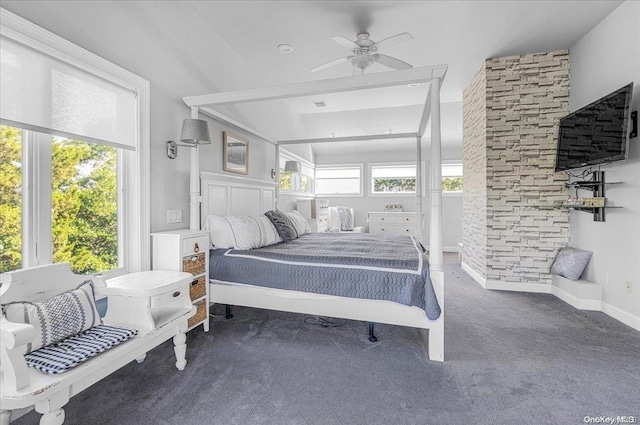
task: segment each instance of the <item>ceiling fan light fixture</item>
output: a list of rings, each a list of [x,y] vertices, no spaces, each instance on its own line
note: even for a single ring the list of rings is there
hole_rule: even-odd
[[[345,57],[338,58],[315,67],[310,70],[313,72],[323,70],[350,60],[353,67],[353,75],[364,74],[365,69],[376,62],[388,68],[396,70],[412,69],[412,65],[393,57],[379,53],[381,51],[395,47],[414,39],[409,33],[403,33],[392,36],[377,42],[371,40],[368,32],[360,32],[357,36],[357,40],[352,41],[342,36],[332,36],[331,39],[342,46],[350,50],[352,54]]]
[[[294,50],[292,46],[288,44],[281,44],[277,46],[277,49],[282,53],[287,54],[293,52],[293,50]]]

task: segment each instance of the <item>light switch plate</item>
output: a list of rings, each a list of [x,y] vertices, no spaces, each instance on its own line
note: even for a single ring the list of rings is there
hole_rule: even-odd
[[[167,224],[177,223],[181,223],[182,221],[182,211],[183,210],[180,209],[176,210],[167,210]]]

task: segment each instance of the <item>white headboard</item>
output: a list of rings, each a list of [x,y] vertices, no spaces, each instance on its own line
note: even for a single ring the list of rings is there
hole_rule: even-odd
[[[200,172],[202,198],[200,219],[201,229],[208,215],[262,215],[267,211],[275,209],[275,201],[276,183],[272,182],[207,172]]]

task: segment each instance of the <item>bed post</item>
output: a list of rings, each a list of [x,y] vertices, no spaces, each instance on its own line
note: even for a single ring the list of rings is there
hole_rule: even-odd
[[[279,201],[280,191],[279,187],[280,175],[279,169],[280,165],[280,145],[278,141],[275,146],[275,180],[276,184],[275,191],[274,208],[277,209],[279,208]]]
[[[190,229],[200,230],[200,219],[200,193],[199,158],[199,148],[197,142],[191,151],[190,162]],[[191,107],[191,119],[198,119],[198,107]]]
[[[430,178],[429,187],[431,207],[429,251],[430,274],[436,295],[441,308],[441,314],[438,320],[431,323],[429,330],[429,356],[432,361],[444,361],[444,280],[442,243],[442,171],[440,117],[440,78],[434,78],[431,82],[431,141],[430,164]]]
[[[421,156],[422,152],[421,142],[422,138],[419,133],[416,138],[416,188],[415,186],[416,194],[416,217],[417,222],[416,229],[416,236],[420,242],[424,243],[424,222],[422,218],[423,216],[423,204],[422,195],[423,191],[422,187],[423,179],[423,171],[421,166],[422,160]]]

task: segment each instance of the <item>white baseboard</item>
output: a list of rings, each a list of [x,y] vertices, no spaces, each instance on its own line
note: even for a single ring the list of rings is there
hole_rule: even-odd
[[[536,293],[545,293],[552,294],[575,308],[581,310],[600,311],[636,330],[640,331],[640,318],[607,303],[603,302],[598,299],[590,299],[579,296],[581,292],[575,293],[570,289],[564,289],[554,285],[547,284],[529,283],[507,282],[488,280],[485,278],[463,261],[461,264],[462,269],[468,274],[485,289],[493,290],[514,291]]]
[[[600,300],[584,299],[577,296],[563,289],[553,285],[552,290],[552,294],[563,301],[577,309],[583,310],[598,311],[602,311],[602,303]]]
[[[626,325],[631,327],[636,330],[640,331],[640,317],[635,316],[616,307],[602,301],[602,309],[601,311]]]
[[[486,279],[467,264],[463,260],[461,264],[462,269],[467,273],[477,282],[484,288],[486,289]]]
[[[516,282],[506,282],[491,280],[486,280],[486,289],[494,290],[513,291],[523,292],[552,294],[551,285],[547,284],[536,283]]]

